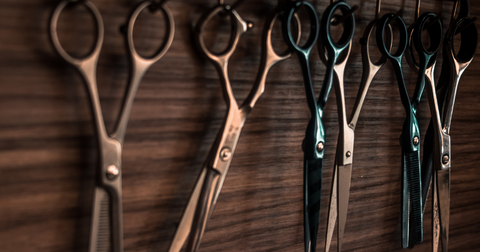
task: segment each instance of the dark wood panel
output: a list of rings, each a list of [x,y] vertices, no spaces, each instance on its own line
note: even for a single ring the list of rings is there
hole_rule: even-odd
[[[2,0],[0,8],[0,251],[29,251],[86,251],[94,173],[98,159],[88,101],[80,76],[57,56],[50,44],[47,32],[48,18],[58,0],[15,1]],[[225,111],[218,75],[211,64],[199,56],[193,45],[192,28],[202,13],[217,1],[178,0],[168,2],[176,21],[175,40],[168,53],[146,73],[138,92],[127,131],[123,155],[123,184],[125,251],[166,251],[205,157],[221,124]],[[273,68],[268,76],[266,90],[247,120],[226,181],[199,251],[303,251],[302,183],[303,154],[300,146],[309,117],[298,59],[293,57]],[[400,150],[399,139],[404,116],[392,68],[389,62],[379,73],[371,87],[356,130],[355,158],[344,246],[344,251],[402,251],[400,244]],[[459,88],[452,130],[453,156],[450,238],[450,251],[479,251],[480,220],[476,217],[480,212],[480,175],[475,164],[479,158],[476,146],[480,139],[480,89],[476,86],[480,64],[477,58],[464,74]],[[119,109],[128,71],[128,64],[119,28],[137,1],[93,0],[101,12],[105,23],[105,39],[98,69],[99,92],[107,128],[111,130]],[[230,73],[236,96],[241,99],[246,96],[255,78],[260,58],[260,37],[265,15],[277,4],[275,0],[257,1],[250,0],[241,5],[238,11],[245,19],[253,21],[256,27],[242,38],[231,64]],[[345,75],[348,112],[352,109],[361,76],[361,55],[358,42],[367,23],[374,18],[375,0],[348,0],[349,5],[357,5],[355,42]],[[325,119],[327,135],[319,237],[319,250],[323,249],[334,154],[338,129],[335,95],[333,91],[326,106]],[[71,50],[86,50],[82,43],[92,41],[88,18],[82,12],[70,12],[61,27],[67,48]],[[136,34],[136,42],[143,52],[152,52],[160,38],[162,25],[143,13]],[[407,24],[412,24],[415,1],[383,0],[382,13],[395,12],[402,6],[405,10],[404,18]],[[430,10],[449,18],[451,3],[447,1],[423,0],[422,11]],[[320,90],[325,70],[315,48],[311,60],[316,91]],[[430,251],[431,233],[431,207],[425,214],[425,241],[411,251]],[[431,117],[425,96],[419,110],[421,128],[424,133]],[[416,77],[404,61],[405,78],[412,93]],[[330,1],[315,0],[314,4],[321,13]],[[472,15],[480,15],[480,3],[472,0]],[[209,39],[225,40],[226,34],[212,35]],[[281,44],[277,30],[276,43]]]

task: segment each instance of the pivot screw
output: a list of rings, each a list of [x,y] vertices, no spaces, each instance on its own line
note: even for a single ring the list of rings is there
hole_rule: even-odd
[[[323,142],[319,142],[317,145],[317,150],[318,152],[322,152],[324,149],[324,143]]]
[[[416,135],[413,139],[413,143],[416,147],[419,143],[419,139]]]
[[[223,148],[220,154],[220,157],[222,161],[226,161],[230,160],[231,156],[232,156],[232,152],[231,152],[230,148],[226,147],[224,148]]]
[[[254,26],[253,22],[248,21],[247,24],[247,29],[250,30],[254,28]]]
[[[346,154],[347,159],[348,157],[352,157],[350,156],[352,155],[350,151],[347,151]]]
[[[447,154],[443,156],[442,158],[442,162],[445,166],[446,165],[449,163],[449,157]]]
[[[119,174],[119,169],[114,165],[110,165],[109,167],[108,165],[107,172],[107,178],[110,180],[112,180],[116,178]]]

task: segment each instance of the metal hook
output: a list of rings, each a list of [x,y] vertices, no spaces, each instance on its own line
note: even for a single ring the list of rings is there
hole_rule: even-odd
[[[377,0],[376,8],[375,19],[376,20],[379,18],[381,9],[381,0]]]
[[[417,0],[416,3],[415,11],[414,16],[414,22],[419,18],[420,14],[420,12],[421,0]]]

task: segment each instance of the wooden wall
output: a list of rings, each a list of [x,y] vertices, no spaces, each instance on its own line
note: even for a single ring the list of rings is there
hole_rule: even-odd
[[[94,172],[98,158],[87,95],[81,77],[54,53],[47,33],[48,19],[58,0],[39,0],[31,1],[1,0],[0,5],[0,251],[11,252],[87,251]],[[169,51],[144,77],[136,97],[126,135],[123,156],[123,194],[125,251],[166,251],[207,153],[224,117],[225,109],[218,76],[212,65],[200,56],[193,45],[192,29],[199,16],[215,4],[215,0],[178,0],[167,2],[176,20],[175,40]],[[301,144],[310,114],[306,103],[300,67],[296,56],[272,68],[267,81],[266,91],[248,118],[224,186],[199,251],[303,251],[302,183],[303,159]],[[352,184],[343,251],[402,251],[400,240],[401,154],[399,138],[405,114],[391,64],[387,63],[374,80],[366,100],[356,131]],[[450,251],[477,251],[480,246],[480,190],[477,146],[480,141],[480,89],[478,85],[480,62],[479,55],[464,74],[458,92],[452,128],[452,167],[450,237]],[[99,92],[107,129],[112,130],[127,80],[128,62],[119,27],[139,0],[92,0],[102,13],[105,25],[105,39],[98,67]],[[260,55],[260,39],[265,15],[276,6],[276,0],[250,1],[237,8],[241,16],[255,23],[255,28],[243,37],[231,62],[230,75],[236,96],[241,100],[247,95],[258,70]],[[358,5],[354,45],[345,76],[347,111],[351,111],[362,73],[359,40],[367,23],[374,18],[375,0],[348,0],[349,5]],[[335,94],[332,90],[324,118],[327,134],[318,252],[323,250],[334,155],[338,129]],[[63,44],[70,52],[85,53],[93,40],[92,20],[84,12],[75,9],[62,16],[59,28]],[[143,13],[135,32],[137,46],[145,53],[153,52],[161,38],[157,31],[163,28],[160,17]],[[407,25],[412,24],[415,1],[383,0],[382,13],[395,12],[403,6]],[[448,24],[452,3],[448,1],[423,0],[422,11],[441,13]],[[318,94],[326,71],[315,47],[311,60],[313,80]],[[427,251],[431,249],[431,207],[427,207],[424,226],[425,241],[410,251]],[[425,94],[419,110],[421,128],[424,133],[431,116]],[[405,78],[412,93],[416,77],[404,61]],[[314,0],[313,4],[321,14],[329,1]],[[207,39],[225,41],[227,29],[218,35],[212,34]],[[480,2],[472,0],[472,15],[480,15]],[[275,44],[281,46],[280,32],[276,30]]]

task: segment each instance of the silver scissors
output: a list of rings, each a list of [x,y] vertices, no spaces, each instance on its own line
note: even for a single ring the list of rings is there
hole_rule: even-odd
[[[433,174],[432,188],[433,194],[432,207],[432,223],[433,227],[432,248],[434,252],[438,251],[440,236],[442,240],[442,251],[448,251],[450,203],[451,148],[450,135],[451,123],[458,85],[463,74],[474,58],[478,41],[478,33],[474,23],[476,18],[470,18],[470,0],[457,0],[454,5],[449,27],[446,32],[443,45],[443,64],[439,84],[435,88],[434,75],[433,70],[425,73],[426,84],[432,118],[431,124],[427,133],[430,138],[426,137],[425,141],[429,140],[430,142],[425,142],[424,155],[424,162],[422,176],[422,182],[429,185]],[[459,50],[455,50],[454,45],[454,36],[459,33],[461,34],[461,41]],[[428,190],[424,190],[425,198],[428,194]],[[413,34],[419,38],[421,34]],[[421,44],[416,45],[419,49]]]
[[[198,251],[208,220],[212,214],[230,166],[240,134],[248,115],[251,111],[259,98],[264,93],[266,79],[268,72],[273,65],[290,57],[290,53],[279,55],[275,52],[272,46],[271,36],[273,27],[278,15],[278,11],[274,12],[268,19],[263,33],[262,52],[262,57],[259,71],[253,87],[243,104],[239,106],[233,94],[228,73],[228,67],[229,61],[237,46],[240,38],[249,29],[254,25],[244,20],[233,7],[220,0],[218,4],[206,13],[199,21],[196,28],[196,42],[200,50],[215,66],[220,76],[225,101],[227,105],[227,115],[210,151],[195,185],[169,249],[169,252],[179,252],[186,243],[186,252]],[[224,52],[217,54],[210,51],[205,44],[203,36],[208,22],[217,15],[222,13],[230,15],[232,22],[232,36],[228,47]]]
[[[377,62],[372,62],[369,46],[372,33],[376,26],[379,17],[381,5],[381,0],[377,0],[376,12],[375,19],[368,24],[360,41],[362,49],[363,73],[358,93],[350,120],[347,121],[345,102],[343,76],[346,64],[351,48],[351,41],[353,34],[355,24],[353,14],[354,8],[347,7],[346,3],[342,9],[343,15],[349,15],[344,21],[344,33],[345,39],[343,42],[345,48],[343,58],[336,60],[333,69],[336,73],[337,81],[335,87],[336,89],[340,128],[333,174],[333,180],[330,198],[330,204],[327,225],[327,235],[325,241],[325,251],[329,252],[337,217],[340,214],[337,240],[338,239],[337,247],[340,252],[343,244],[343,237],[346,221],[353,159],[354,143],[354,132],[364,102],[369,88],[376,74],[385,64],[387,60],[386,56],[382,56]],[[322,19],[322,28],[330,27],[330,22],[333,14],[339,7],[334,7],[324,11],[331,16],[324,15],[324,19]],[[328,60],[323,50],[319,50],[321,58],[324,62]],[[390,41],[390,48],[392,38],[387,36],[387,42]],[[321,38],[325,38],[324,33]],[[336,53],[340,55],[342,51]]]
[[[96,183],[94,194],[89,246],[89,252],[101,252],[106,251],[123,252],[123,223],[122,200],[122,171],[121,162],[123,142],[131,109],[137,89],[145,72],[166,53],[172,43],[175,29],[173,16],[165,4],[152,1],[145,1],[139,4],[129,16],[125,37],[131,63],[129,82],[118,120],[112,133],[108,134],[105,126],[98,93],[96,79],[96,69],[104,37],[104,26],[100,12],[91,1],[82,1],[64,0],[57,5],[50,19],[50,35],[54,48],[63,59],[76,68],[83,78],[89,97],[92,112],[94,117],[100,160],[100,164],[96,176]],[[85,5],[95,18],[97,29],[96,43],[90,54],[83,58],[75,58],[68,54],[62,47],[58,38],[57,31],[58,18],[66,6],[76,2]],[[144,9],[152,6],[161,10],[166,18],[167,36],[160,48],[154,56],[147,58],[140,56],[135,49],[133,39],[133,27],[140,12]]]

